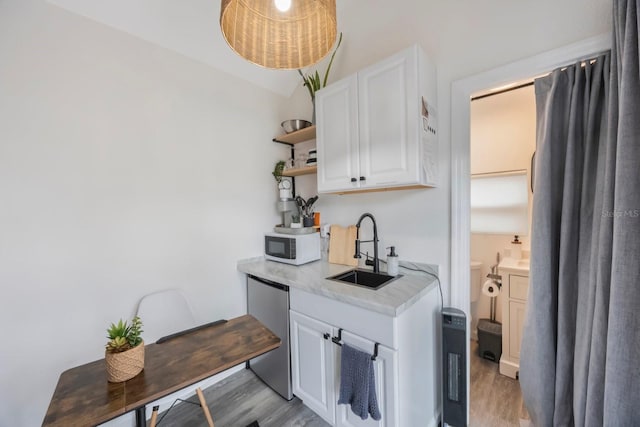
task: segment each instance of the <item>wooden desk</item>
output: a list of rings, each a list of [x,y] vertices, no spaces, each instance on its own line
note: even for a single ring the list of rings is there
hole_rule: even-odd
[[[146,426],[145,405],[174,392],[276,348],[280,346],[281,340],[252,316],[244,315],[222,324],[213,326],[180,336],[160,344],[145,345],[145,369],[137,376],[123,383],[108,383],[104,358],[63,372],[60,377],[42,426],[94,426],[131,411],[136,411],[137,426]]]

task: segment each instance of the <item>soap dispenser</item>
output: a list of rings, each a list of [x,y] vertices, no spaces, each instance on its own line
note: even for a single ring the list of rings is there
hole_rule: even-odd
[[[395,251],[395,246],[391,246],[387,249],[391,249],[387,257],[387,274],[391,276],[397,276],[399,272],[399,260],[398,256]]]
[[[518,235],[514,235],[514,239],[511,243],[511,258],[515,259],[516,260],[520,260],[522,256],[522,245]]]

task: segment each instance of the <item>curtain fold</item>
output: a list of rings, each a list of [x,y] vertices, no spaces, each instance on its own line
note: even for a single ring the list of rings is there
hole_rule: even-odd
[[[603,425],[640,425],[640,368],[638,361],[640,351],[640,261],[640,54],[638,43],[640,28],[640,5],[637,0],[613,0],[613,46],[612,75],[615,81],[612,87],[616,120],[611,132],[617,134],[617,146],[615,152],[616,166],[614,175],[615,187],[613,198],[613,240],[611,272],[610,307],[606,346],[607,352],[605,376]]]
[[[587,62],[556,70],[535,82],[537,117],[536,179],[534,193],[529,296],[521,352],[521,386],[525,402],[535,426],[607,426],[640,425],[640,368],[636,360],[640,353],[640,268],[640,57],[638,49],[639,6],[636,0],[614,0],[614,45],[612,51]]]
[[[600,224],[599,207],[602,191],[596,191],[599,182],[602,188],[604,168],[598,166],[598,156],[606,145],[606,114],[609,55],[602,55],[594,60],[554,71],[549,75],[535,81],[537,124],[536,179],[534,193],[531,257],[530,292],[521,351],[521,386],[534,423],[541,426],[565,426],[574,424],[574,406],[585,406],[583,402],[573,400],[582,395],[573,393],[574,389],[585,389],[588,385],[588,376],[574,376],[574,370],[588,371],[590,360],[597,284],[595,280],[597,265],[591,260],[598,255],[600,246],[592,236]]]

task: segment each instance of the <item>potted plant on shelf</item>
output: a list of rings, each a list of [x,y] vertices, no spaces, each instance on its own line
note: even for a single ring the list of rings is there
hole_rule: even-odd
[[[321,82],[320,76],[317,70],[316,71],[306,75],[305,76],[299,68],[298,71],[303,80],[303,86],[307,87],[309,93],[311,98],[313,108],[312,119],[312,123],[316,123],[315,116],[315,95],[317,91],[323,88],[327,85],[327,81],[330,70],[336,53],[342,41],[342,33],[340,33],[337,45],[332,54],[328,65],[325,71],[323,80]]]
[[[107,378],[109,382],[122,382],[134,377],[142,371],[144,367],[144,342],[141,336],[142,331],[142,320],[137,316],[132,319],[131,325],[121,319],[117,324],[112,323],[107,330],[109,340],[106,345],[105,354],[105,358],[107,374]]]
[[[274,170],[272,173],[278,185],[279,192],[281,200],[287,200],[291,198],[291,183],[287,180],[283,180],[283,173],[286,165],[285,161],[279,160],[275,165]]]
[[[275,165],[274,170],[272,173],[278,185],[282,182],[283,177],[283,173],[285,166],[285,161],[279,160]]]
[[[292,215],[291,218],[292,218],[291,221],[290,228],[300,228],[302,227],[302,223],[300,221],[300,215]]]
[[[311,197],[306,201],[301,197],[297,195],[296,200],[300,211],[303,217],[302,221],[304,227],[312,227],[314,224],[314,211],[313,206],[316,201],[320,198],[316,194],[316,196]]]

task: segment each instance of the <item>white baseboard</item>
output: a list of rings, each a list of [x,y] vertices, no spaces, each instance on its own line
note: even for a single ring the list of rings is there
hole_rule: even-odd
[[[499,370],[500,374],[510,377],[514,379],[518,379],[519,373],[519,363],[514,362],[509,360],[503,357],[501,357],[499,366]]]

